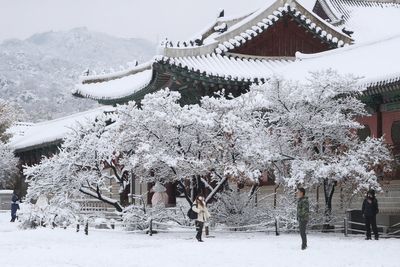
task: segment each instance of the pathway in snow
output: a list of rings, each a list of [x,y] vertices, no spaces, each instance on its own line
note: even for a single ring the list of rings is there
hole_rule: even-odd
[[[229,234],[221,234],[215,233],[216,237],[207,239],[203,243],[199,243],[191,238],[195,233],[168,233],[155,235],[151,237],[143,234],[132,234],[115,231],[91,231],[87,237],[82,232],[76,233],[71,229],[66,230],[58,229],[18,230],[16,225],[8,222],[9,214],[0,214],[0,266],[5,267],[23,266],[36,267],[80,266],[85,267],[118,266],[131,267],[162,266],[209,267],[213,266],[246,267],[255,266],[259,267],[268,266],[336,266],[368,266],[375,267],[379,266],[390,267],[400,266],[398,255],[400,248],[400,240],[365,241],[362,237],[348,238],[338,235],[313,234],[309,236],[309,249],[305,251],[300,251],[300,238],[294,234],[277,236],[260,233],[254,234],[233,233]]]

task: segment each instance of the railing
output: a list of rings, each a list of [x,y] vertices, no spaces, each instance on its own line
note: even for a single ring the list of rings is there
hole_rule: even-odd
[[[206,225],[205,230],[206,236],[210,236],[210,232],[223,233],[257,233],[261,232],[268,233],[274,233],[278,236],[282,233],[289,233],[298,232],[297,228],[290,229],[284,228],[280,228],[279,220],[277,219],[265,223],[237,226],[214,226]],[[363,223],[352,221],[345,218],[342,223],[337,222],[333,224],[334,228],[326,228],[327,224],[312,224],[308,225],[308,232],[317,233],[340,233],[347,237],[353,235],[353,233],[366,234],[366,230],[356,229],[349,226],[354,225],[364,226]],[[148,228],[142,230],[126,231],[128,232],[145,233],[151,236],[156,233],[172,233],[194,231],[194,223],[192,222],[185,225],[171,224],[150,219]],[[400,238],[400,229],[390,232],[389,229],[393,229],[400,228],[400,223],[397,223],[391,226],[377,225],[379,230],[380,227],[383,231],[379,236],[383,238]],[[125,228],[130,225],[119,220],[112,219],[107,223],[108,227],[103,229],[109,229],[113,230],[119,228]],[[88,219],[76,225],[78,233],[80,229],[80,225],[83,225],[86,235],[89,231],[89,227],[95,226]]]
[[[81,212],[85,213],[88,212],[94,212],[103,211],[107,211],[111,206],[108,205],[101,201],[96,200],[92,200],[88,199],[90,200],[81,200],[77,201],[81,204]]]
[[[9,201],[5,201],[7,202],[0,202],[0,210],[10,210],[11,208],[11,203],[13,202]]]
[[[365,224],[363,223],[353,221],[349,220],[346,218],[344,218],[344,234],[345,236],[349,236],[350,231],[352,233],[366,234],[366,230],[357,229],[350,227],[350,225],[354,225],[365,226]],[[379,236],[384,237],[395,237],[400,238],[400,229],[391,232],[390,229],[396,228],[400,227],[400,223],[396,223],[396,224],[390,226],[382,225],[377,225],[379,231],[379,228],[383,229],[382,230],[382,234]]]

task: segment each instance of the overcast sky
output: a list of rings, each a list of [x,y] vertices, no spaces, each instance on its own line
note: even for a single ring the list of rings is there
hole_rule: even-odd
[[[225,8],[225,16],[238,16],[255,10],[273,0],[151,0],[31,0],[0,0],[0,41],[11,38],[26,38],[37,32],[67,30],[72,28],[84,26],[92,30],[122,37],[140,37],[155,41],[168,37],[173,40],[189,38],[200,31],[215,19],[220,9]]]

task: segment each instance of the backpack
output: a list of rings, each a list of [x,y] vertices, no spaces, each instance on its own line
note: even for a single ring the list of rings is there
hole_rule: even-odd
[[[189,219],[193,220],[196,220],[198,218],[198,214],[194,211],[193,211],[192,207],[188,210],[187,215],[189,218]],[[197,205],[196,206],[197,208]]]

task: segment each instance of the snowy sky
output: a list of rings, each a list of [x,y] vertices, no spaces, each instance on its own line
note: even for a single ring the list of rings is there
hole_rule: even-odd
[[[37,32],[67,30],[72,28],[85,26],[94,31],[103,32],[122,37],[140,37],[155,41],[168,37],[175,40],[189,38],[200,31],[215,19],[220,9],[225,8],[225,15],[229,17],[245,14],[263,6],[271,0],[163,0],[33,0],[0,0],[0,41],[11,38],[26,38]]]

